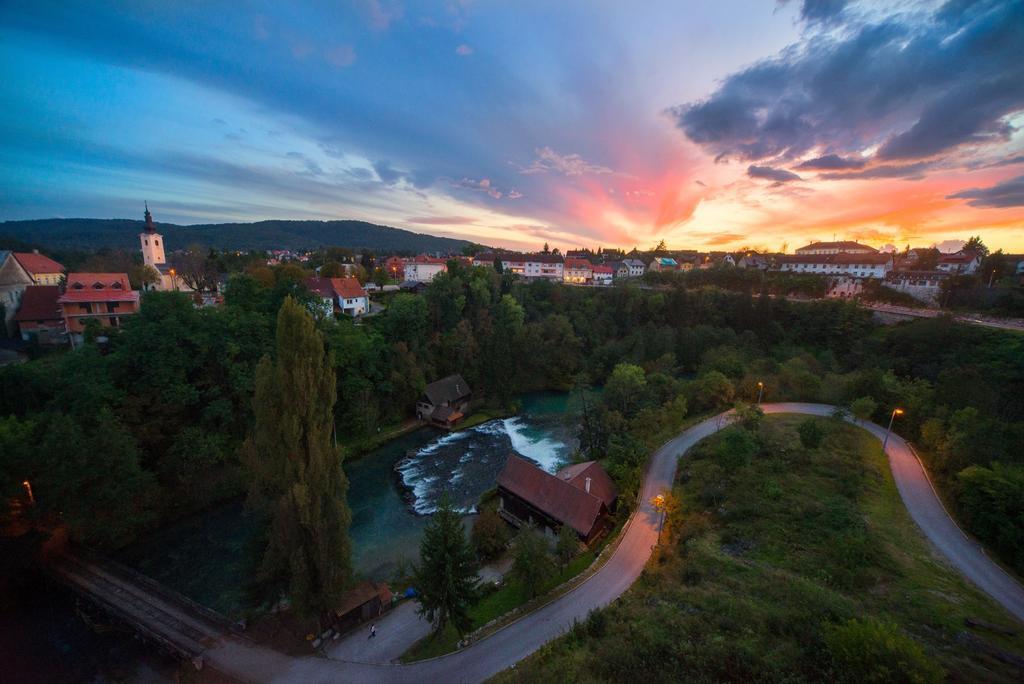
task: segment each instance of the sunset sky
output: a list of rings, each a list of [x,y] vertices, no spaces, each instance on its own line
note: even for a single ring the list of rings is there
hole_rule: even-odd
[[[1024,1],[886,2],[730,0],[651,2],[328,1],[303,3],[267,2],[12,2],[0,3],[0,219],[55,217],[140,218],[145,198],[160,222],[199,223],[286,218],[352,218],[515,248],[600,246],[649,247],[663,239],[673,248],[795,248],[811,239],[856,239],[872,245],[946,245],[978,233],[990,247],[1024,253]]]

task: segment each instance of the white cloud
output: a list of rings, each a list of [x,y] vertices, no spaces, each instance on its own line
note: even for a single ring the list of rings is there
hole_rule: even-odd
[[[579,176],[587,174],[612,174],[613,170],[605,166],[589,163],[578,154],[559,154],[551,148],[546,146],[535,150],[537,158],[527,167],[520,167],[520,173],[528,175],[546,173],[551,171],[568,176]]]

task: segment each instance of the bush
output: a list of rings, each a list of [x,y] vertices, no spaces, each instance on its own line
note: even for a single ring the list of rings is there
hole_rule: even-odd
[[[798,432],[801,443],[805,449],[815,449],[819,447],[823,441],[826,433],[817,420],[813,419],[809,419],[802,422],[798,428]]]
[[[828,625],[824,631],[824,640],[833,663],[834,674],[839,681],[852,682],[892,682],[925,683],[942,681],[944,674],[943,669],[926,655],[920,645],[902,631],[894,623],[867,618],[863,620],[852,619],[840,625]]]
[[[1011,562],[1018,568],[1024,567],[1024,466],[993,463],[991,467],[973,466],[966,468],[958,474],[957,503],[968,525],[979,537],[992,544]]]
[[[492,509],[483,509],[474,522],[471,534],[471,541],[478,557],[482,560],[490,560],[500,555],[506,549],[510,536],[508,526],[498,513]]]
[[[731,470],[748,465],[758,448],[757,441],[751,432],[741,427],[735,426],[724,431],[718,444],[715,448],[715,455],[719,463],[725,468]]]

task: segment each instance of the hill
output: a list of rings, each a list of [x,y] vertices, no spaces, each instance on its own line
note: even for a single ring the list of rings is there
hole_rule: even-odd
[[[459,253],[469,241],[434,236],[355,220],[312,221],[307,220],[269,220],[251,223],[198,224],[185,226],[167,223],[156,223],[157,229],[166,236],[169,249],[181,249],[195,243],[220,249],[309,249],[325,246],[366,249],[382,252],[441,253]],[[0,243],[6,238],[11,238],[43,248],[92,250],[105,247],[131,249],[138,249],[138,235],[144,225],[143,221],[123,219],[40,219],[36,220],[6,221],[0,224]]]

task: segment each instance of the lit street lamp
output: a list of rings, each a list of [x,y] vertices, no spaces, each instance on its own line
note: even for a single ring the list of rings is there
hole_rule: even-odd
[[[888,439],[893,425],[894,420],[897,415],[902,415],[904,411],[900,408],[895,408],[892,412],[883,443],[883,454],[886,448]]]
[[[658,529],[658,538],[657,543],[660,547],[661,539],[661,534],[664,522],[664,518],[666,509],[666,499],[664,495],[658,494],[651,501],[656,511],[660,513],[662,517]]]
[[[758,388],[758,392],[757,405],[761,405],[760,404],[762,400],[764,385],[760,380],[757,384]]]

